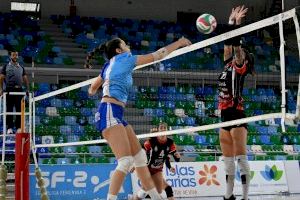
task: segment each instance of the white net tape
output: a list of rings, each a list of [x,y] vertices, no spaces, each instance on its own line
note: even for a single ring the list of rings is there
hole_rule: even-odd
[[[279,23],[288,19],[293,18],[295,23],[299,21],[296,16],[296,8],[288,11],[260,21],[251,24],[229,32],[208,39],[177,50],[173,52],[165,58],[163,60],[165,60],[193,51],[203,48],[216,43],[221,42],[230,38],[245,34],[259,29]],[[291,114],[285,113],[285,109],[282,109],[282,113],[275,113],[262,115],[251,117],[225,122],[183,129],[162,132],[156,133],[150,133],[138,135],[138,138],[142,138],[153,137],[163,135],[170,135],[186,133],[192,133],[198,131],[202,131],[214,129],[229,126],[245,123],[277,118],[286,119],[295,119],[296,114]],[[34,98],[34,102],[60,94],[79,88],[89,85],[94,81],[94,78],[89,80],[78,83],[71,86],[54,91]],[[35,148],[50,147],[71,146],[82,145],[86,145],[97,144],[107,142],[103,139],[98,140],[77,142],[62,143],[56,144],[41,144],[35,145]],[[134,70],[140,69],[145,67],[163,61],[161,60],[144,65],[137,66]],[[300,41],[299,26],[295,25],[297,31],[298,45],[300,49]],[[282,82],[285,82],[285,76],[282,77]],[[286,101],[282,100],[283,107]],[[282,90],[285,91],[285,86],[284,84]],[[281,51],[284,49],[282,46]],[[282,65],[284,68],[284,62]],[[299,95],[298,100],[299,102]]]

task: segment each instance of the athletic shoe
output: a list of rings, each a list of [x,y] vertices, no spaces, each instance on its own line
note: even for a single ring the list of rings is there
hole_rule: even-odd
[[[228,199],[224,197],[224,200],[235,200],[237,198],[233,195],[231,195]]]

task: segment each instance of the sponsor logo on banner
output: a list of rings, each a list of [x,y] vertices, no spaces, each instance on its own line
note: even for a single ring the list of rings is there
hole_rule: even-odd
[[[165,178],[167,182],[173,189],[175,197],[184,197],[207,196],[220,196],[224,194],[225,186],[225,177],[220,169],[219,163],[215,162],[205,163],[198,163],[187,162],[183,163],[172,163],[172,165],[175,169],[175,173],[170,172],[166,167],[163,171]],[[132,181],[134,194],[138,191],[140,187],[140,183],[137,178],[136,174],[132,174]]]
[[[260,172],[263,177],[268,181],[273,181],[271,180],[277,181],[281,179],[283,174],[283,170],[278,170],[276,166],[277,165],[273,165],[271,168],[269,165],[265,165],[265,170]]]
[[[241,182],[241,175],[239,170],[238,168],[235,175],[235,179],[239,182]],[[254,171],[250,171],[250,180],[252,180],[255,174],[255,172]]]
[[[180,163],[172,163],[172,166],[176,169],[175,174],[164,168],[163,173],[169,185],[173,186],[174,196],[178,197],[213,196],[222,196],[225,194],[226,182],[223,162],[185,162]],[[276,194],[282,191],[288,191],[287,181],[284,169],[284,165],[282,161],[251,161],[250,164],[251,173],[250,174],[251,179],[249,191],[250,194]],[[236,181],[234,193],[238,195],[242,194],[242,188],[240,174],[237,170],[236,175]],[[135,173],[132,176],[132,180],[133,192],[135,193],[140,189],[140,184]]]
[[[286,178],[284,164],[282,161],[252,161],[254,162],[249,162],[251,171],[251,180],[249,189],[249,193],[252,194],[275,194],[279,192],[286,191],[288,191],[287,179]],[[242,186],[240,183],[240,176],[236,174],[236,180],[239,180],[238,181],[235,188],[235,194],[242,194]]]
[[[42,174],[45,182],[45,186],[48,193],[50,199],[78,200],[87,199],[92,200],[96,200],[105,199],[108,192],[108,188],[110,183],[110,178],[116,166],[115,164],[96,164],[92,165],[41,165]],[[30,171],[31,171],[30,182],[30,200],[36,200],[40,199],[40,195],[39,188],[37,184],[36,179],[34,175],[34,166],[31,166]],[[125,198],[131,193],[132,189],[130,179],[130,177],[126,177],[125,181],[118,197],[119,199]]]
[[[209,168],[205,163],[204,168],[204,170],[200,170],[199,173],[202,178],[199,179],[199,184],[201,185],[206,183],[207,186],[209,186],[213,184],[216,185],[220,185],[220,184],[217,179],[217,175],[216,173],[218,169],[216,165],[213,165]]]

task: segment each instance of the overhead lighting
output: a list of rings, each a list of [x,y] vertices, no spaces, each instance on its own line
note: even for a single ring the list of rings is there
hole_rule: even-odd
[[[11,11],[17,11],[34,12],[39,12],[40,10],[40,4],[38,3],[29,3],[15,2],[11,2]]]

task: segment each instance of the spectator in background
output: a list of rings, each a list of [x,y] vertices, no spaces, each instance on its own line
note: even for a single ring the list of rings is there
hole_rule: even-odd
[[[0,78],[0,96],[1,94],[2,96],[3,92],[8,92],[7,98],[6,100],[7,104],[6,106],[7,112],[13,112],[15,107],[15,112],[21,112],[21,101],[23,96],[17,95],[9,95],[9,92],[23,92],[23,83],[25,86],[25,90],[28,94],[29,88],[29,83],[24,67],[19,64],[18,61],[18,52],[13,50],[10,54],[10,61],[8,64],[4,65],[1,71]],[[7,118],[7,133],[9,134],[13,133],[13,128],[15,127],[16,129],[20,128],[21,119],[21,115],[17,115],[16,118],[15,123],[14,123],[12,115],[8,115]],[[3,86],[3,82],[5,83]]]

